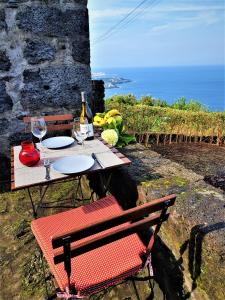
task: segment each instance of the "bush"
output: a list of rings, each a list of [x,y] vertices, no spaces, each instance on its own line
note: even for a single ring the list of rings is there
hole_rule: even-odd
[[[167,107],[168,105],[168,103],[166,101],[158,99],[156,99],[151,96],[142,96],[140,99],[139,103],[143,105],[154,106],[163,107]]]
[[[208,112],[200,111],[196,112],[185,110],[176,109],[144,105],[137,105],[133,106],[116,104],[118,105],[113,107],[119,109],[123,116],[124,122],[128,131],[139,134],[152,133],[157,133],[174,134],[190,136],[215,136],[220,137],[225,135],[225,112]]]
[[[197,101],[192,99],[188,102],[185,97],[180,97],[182,98],[178,98],[170,107],[175,109],[191,111],[195,112],[204,111],[208,111],[206,107],[204,105]]]
[[[106,98],[105,105],[106,109],[109,109],[109,106],[112,107],[110,106],[118,104],[135,105],[137,102],[137,100],[135,96],[131,94],[127,94],[129,95],[115,95],[107,99]]]
[[[129,95],[115,95],[107,99],[106,99],[105,103],[106,111],[115,107],[115,105],[129,105],[133,106],[138,104],[155,107],[169,107],[173,109],[184,110],[188,111],[199,112],[201,111],[206,112],[208,111],[206,107],[204,105],[197,101],[192,99],[188,102],[185,97],[178,98],[172,105],[169,105],[165,100],[155,99],[154,97],[150,96],[142,96],[138,101],[135,96],[131,94],[127,94]]]

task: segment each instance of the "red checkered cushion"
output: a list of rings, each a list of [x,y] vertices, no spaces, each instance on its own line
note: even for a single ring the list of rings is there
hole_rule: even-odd
[[[141,255],[145,252],[146,248],[141,241],[136,233],[129,236],[73,258],[71,262],[72,266],[71,283],[75,285],[76,289],[80,294],[85,296],[96,292],[102,289],[136,273],[141,268],[142,264]],[[91,204],[53,215],[32,221],[31,228],[40,246],[54,276],[61,290],[64,290],[67,285],[67,277],[63,263],[55,265],[53,261],[53,251],[51,243],[52,236],[63,234],[67,231],[75,229],[114,215],[122,211],[115,198],[111,196],[108,196]],[[72,246],[84,241],[86,239],[90,239],[89,237],[73,243]],[[91,237],[100,236],[103,233],[99,233]],[[126,226],[125,223],[117,227]]]

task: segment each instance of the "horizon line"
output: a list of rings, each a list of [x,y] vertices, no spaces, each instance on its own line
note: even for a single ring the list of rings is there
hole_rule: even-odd
[[[114,68],[118,69],[127,68],[155,68],[178,67],[198,67],[221,66],[225,67],[225,62],[222,64],[202,64],[196,65],[198,64],[188,65],[160,65],[142,66],[91,66],[91,68],[96,68],[100,69],[101,68],[106,69],[110,68],[110,69]]]

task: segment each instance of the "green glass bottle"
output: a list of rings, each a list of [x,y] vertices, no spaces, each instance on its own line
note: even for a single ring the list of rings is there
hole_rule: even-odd
[[[81,92],[82,104],[80,118],[80,131],[85,134],[87,134],[87,136],[86,140],[90,140],[94,139],[93,122],[93,115],[91,110],[88,104],[87,100],[87,96],[86,92]]]

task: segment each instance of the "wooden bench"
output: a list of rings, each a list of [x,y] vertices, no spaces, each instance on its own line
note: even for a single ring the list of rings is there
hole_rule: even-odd
[[[117,201],[113,196],[108,196],[90,204],[64,212],[32,221],[31,227],[38,243],[47,261],[51,271],[60,290],[57,294],[58,297],[65,299],[72,297],[88,296],[117,283],[135,274],[144,267],[151,265],[151,252],[154,241],[162,223],[168,219],[169,215],[166,210],[175,203],[176,195],[170,195],[165,197],[125,211],[122,210]],[[143,244],[137,233],[152,226],[154,227],[147,246]]]

